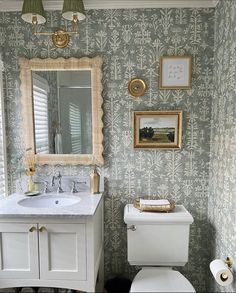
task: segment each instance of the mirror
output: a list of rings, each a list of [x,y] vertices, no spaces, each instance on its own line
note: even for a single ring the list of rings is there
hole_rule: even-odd
[[[43,164],[82,164],[84,165],[95,164],[102,165],[103,161],[102,153],[103,149],[102,142],[103,137],[102,132],[102,98],[101,94],[102,90],[101,80],[102,76],[101,70],[102,60],[99,56],[94,58],[84,58],[78,59],[74,58],[66,59],[61,58],[55,59],[32,59],[20,58],[21,76],[21,93],[26,149],[30,148],[35,155],[36,162]]]
[[[73,71],[32,71],[33,102],[34,134],[36,154],[92,154],[92,107],[91,84],[91,71]]]

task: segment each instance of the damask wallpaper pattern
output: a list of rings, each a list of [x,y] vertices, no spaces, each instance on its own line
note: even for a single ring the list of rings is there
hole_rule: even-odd
[[[212,258],[220,258],[224,259],[228,256],[234,259],[234,272],[236,268],[235,262],[236,258],[236,165],[236,2],[233,0],[226,1],[220,1],[216,9],[215,44],[214,88],[214,96],[212,106],[212,123],[211,146],[210,181],[209,188],[210,192],[209,199],[209,218],[211,226],[212,252]],[[236,292],[236,283],[226,287],[217,286],[212,278],[212,285],[211,290],[215,292]],[[236,280],[236,274],[234,274],[234,280]]]
[[[125,10],[88,10],[86,19],[80,26],[80,38],[73,37],[70,46],[64,49],[55,48],[48,37],[32,36],[30,25],[23,23],[18,12],[0,13],[0,45],[2,49],[5,66],[5,85],[8,157],[24,150],[23,132],[21,115],[19,70],[18,59],[23,56],[30,58],[37,57],[41,58],[74,57],[102,55],[104,61],[103,72],[104,148],[105,166],[99,170],[106,177],[105,192],[105,271],[106,279],[120,273],[131,278],[138,269],[128,266],[126,251],[126,229],[123,219],[124,204],[132,202],[135,196],[146,195],[158,195],[174,199],[178,203],[184,204],[194,217],[194,223],[191,227],[189,263],[182,270],[199,292],[206,290],[209,259],[208,194],[211,107],[213,87],[214,13],[214,9],[129,9]],[[180,109],[184,111],[183,126],[183,147],[180,151],[134,150],[132,146],[132,112],[136,110],[160,110],[163,109]],[[159,61],[161,55],[193,55],[193,86],[191,90],[158,90],[159,72]],[[70,166],[42,166],[37,170],[50,177],[60,168],[62,175],[88,175],[90,167]],[[141,77],[146,81],[148,90],[142,98],[134,99],[128,94],[127,87],[128,81],[135,77]],[[64,25],[59,12],[49,12],[47,27],[59,27]],[[14,165],[8,164],[10,190],[14,192],[14,182],[19,176]]]

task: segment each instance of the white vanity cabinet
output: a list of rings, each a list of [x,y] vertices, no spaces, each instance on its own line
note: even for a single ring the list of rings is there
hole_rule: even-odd
[[[46,223],[42,224],[38,223],[16,223],[0,223],[1,243],[0,241],[1,251],[1,263],[0,278],[31,278],[52,279],[59,279],[86,280],[86,245],[85,241],[86,237],[85,224]]]
[[[42,287],[50,287],[67,288],[81,290],[87,292],[95,292],[98,279],[102,283],[103,231],[103,204],[101,200],[93,216],[69,217],[38,217],[0,218],[0,288],[33,286]]]

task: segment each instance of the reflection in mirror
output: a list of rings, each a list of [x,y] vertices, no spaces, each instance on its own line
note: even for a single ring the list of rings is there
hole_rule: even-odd
[[[25,150],[29,148],[37,164],[64,165],[104,165],[103,150],[103,124],[102,117],[103,113],[102,108],[102,58],[98,56],[90,58],[86,57],[78,58],[58,58],[54,59],[50,58],[44,59],[34,58],[32,59],[20,58],[19,63],[20,65],[21,95]]]
[[[33,101],[33,110],[36,154],[92,154],[92,104],[91,81],[91,71],[32,71]]]

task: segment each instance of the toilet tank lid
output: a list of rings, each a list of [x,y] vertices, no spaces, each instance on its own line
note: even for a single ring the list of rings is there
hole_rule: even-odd
[[[148,212],[141,212],[131,204],[127,204],[125,207],[124,214],[124,222],[127,224],[157,224],[155,223],[164,224],[177,224],[181,223],[188,224],[192,224],[193,222],[193,218],[192,216],[186,209],[183,205],[176,205],[175,209],[172,211],[168,213]]]

